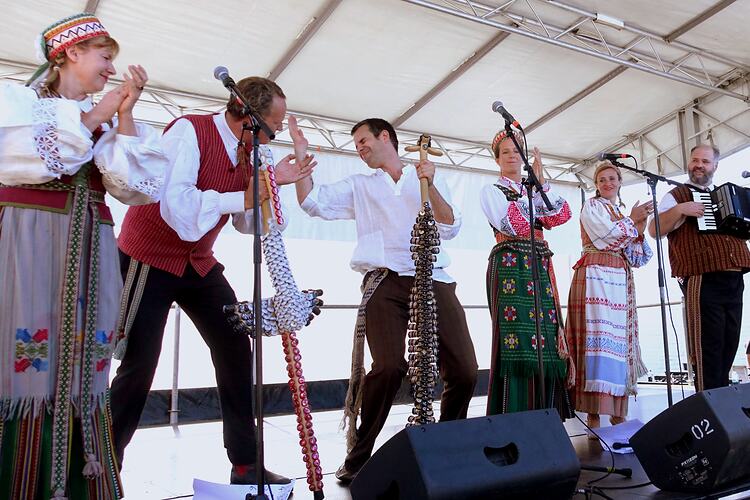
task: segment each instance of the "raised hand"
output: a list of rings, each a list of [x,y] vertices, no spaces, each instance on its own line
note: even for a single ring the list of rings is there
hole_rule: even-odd
[[[289,115],[288,120],[289,131],[294,147],[295,155],[297,159],[304,159],[307,155],[307,150],[309,146],[309,142],[305,137],[302,130],[298,126],[297,120],[293,115]]]
[[[533,150],[534,162],[533,160],[532,168],[541,185],[545,182],[543,165],[540,151],[538,147],[534,147]]]
[[[123,77],[125,81],[123,85],[127,92],[127,94],[117,111],[118,115],[131,114],[134,106],[140,97],[145,85],[148,80],[148,76],[144,68],[139,65],[129,65],[128,67],[130,74],[124,72]]]
[[[99,102],[88,112],[82,113],[81,118],[83,124],[92,132],[103,123],[110,121],[127,95],[127,91],[123,83],[105,94]]]
[[[315,166],[317,165],[317,161],[314,161],[314,156],[308,154],[301,158],[303,160],[295,159],[295,154],[290,154],[285,157],[275,165],[274,170],[277,185],[282,185],[294,183],[311,175]]]
[[[630,217],[632,221],[637,225],[646,221],[648,217],[653,211],[653,203],[650,201],[642,205],[637,201],[631,210]]]

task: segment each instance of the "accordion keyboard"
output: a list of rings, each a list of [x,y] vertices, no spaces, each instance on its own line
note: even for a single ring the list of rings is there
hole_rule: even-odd
[[[692,191],[693,201],[702,203],[704,207],[704,216],[697,218],[698,226],[699,231],[714,231],[718,230],[717,223],[710,192],[704,192]]]

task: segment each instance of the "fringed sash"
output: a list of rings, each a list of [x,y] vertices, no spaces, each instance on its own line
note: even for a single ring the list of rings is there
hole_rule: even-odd
[[[364,347],[366,336],[366,306],[376,289],[387,275],[389,270],[385,268],[379,268],[366,274],[362,289],[362,300],[357,313],[357,318],[354,331],[352,352],[351,373],[344,408],[344,415],[342,421],[342,428],[346,428],[347,446],[347,452],[351,451],[357,440],[357,419],[362,405],[363,385],[365,376],[364,357]]]
[[[53,412],[51,486],[55,498],[64,498],[69,466],[72,413],[73,407],[71,403],[76,341],[80,286],[84,285],[81,278],[81,262],[84,252],[87,211],[91,202],[88,175],[93,166],[91,162],[80,168],[73,180],[74,189],[66,259],[63,282],[60,339],[58,350],[58,371]],[[86,464],[82,473],[88,477],[96,477],[104,471],[95,453],[93,430],[93,406],[96,402],[93,397],[92,390],[99,281],[99,262],[100,236],[97,213],[92,213],[92,220],[87,290],[84,318],[84,339],[81,368],[81,427]]]
[[[139,307],[142,298],[150,268],[148,264],[142,263],[131,257],[122,292],[120,308],[116,329],[117,334],[113,356],[116,359],[121,360],[124,358],[127,347],[128,336]]]

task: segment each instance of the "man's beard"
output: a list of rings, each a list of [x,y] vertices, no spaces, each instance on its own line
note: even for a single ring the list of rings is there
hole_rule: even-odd
[[[696,175],[695,173],[689,173],[689,178],[692,183],[701,186],[705,187],[710,185],[712,180],[712,173],[710,176],[705,170],[701,173]]]

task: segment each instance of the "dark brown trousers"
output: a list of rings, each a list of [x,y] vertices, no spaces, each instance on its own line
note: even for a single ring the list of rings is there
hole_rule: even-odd
[[[396,394],[407,371],[408,366],[405,357],[405,341],[409,312],[409,297],[414,278],[389,272],[367,303],[366,310],[366,337],[373,360],[372,366],[364,381],[360,424],[357,434],[357,442],[347,456],[345,464],[349,471],[358,471],[371,455],[375,441],[386,420]],[[444,383],[444,390],[441,397],[440,420],[445,421],[465,418],[475,385],[478,367],[464,312],[455,294],[456,283],[448,284],[435,281],[433,287],[437,305],[439,345],[438,359],[440,376]]]

